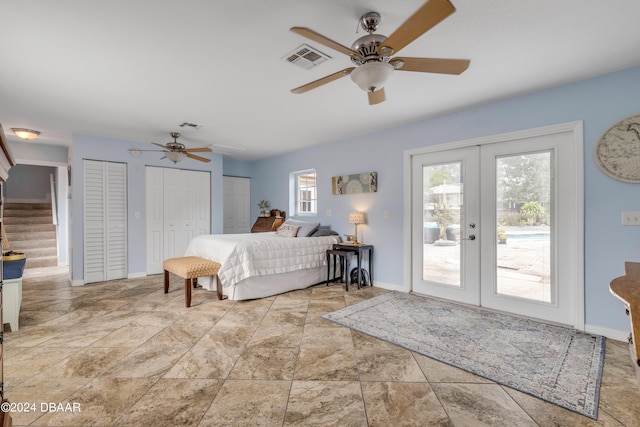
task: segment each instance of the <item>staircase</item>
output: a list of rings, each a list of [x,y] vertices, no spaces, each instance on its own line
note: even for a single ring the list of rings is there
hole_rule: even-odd
[[[52,211],[50,203],[6,203],[3,212],[3,224],[9,244],[9,250],[25,253],[27,260],[24,269],[43,267],[58,266],[57,253],[56,226],[52,224]]]

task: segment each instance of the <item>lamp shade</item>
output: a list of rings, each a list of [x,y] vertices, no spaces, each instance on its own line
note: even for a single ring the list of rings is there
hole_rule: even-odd
[[[352,224],[365,224],[365,214],[362,212],[351,212],[349,215],[349,223]]]
[[[369,62],[355,68],[350,74],[352,81],[356,83],[362,90],[367,91],[382,88],[395,69],[391,64],[384,62]]]
[[[166,157],[170,160],[175,163],[182,161],[186,156],[186,154],[182,152],[175,151],[171,151],[166,154]]]

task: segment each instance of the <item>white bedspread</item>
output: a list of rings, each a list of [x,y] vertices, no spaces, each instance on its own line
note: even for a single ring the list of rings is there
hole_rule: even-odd
[[[339,236],[305,237],[288,238],[276,236],[275,232],[261,233],[210,235],[203,235],[193,238],[188,245],[185,256],[196,256],[221,263],[221,268],[218,274],[224,288],[229,288],[248,277],[285,273],[303,269],[317,268],[326,265],[326,250],[331,248],[333,244],[339,242]]]

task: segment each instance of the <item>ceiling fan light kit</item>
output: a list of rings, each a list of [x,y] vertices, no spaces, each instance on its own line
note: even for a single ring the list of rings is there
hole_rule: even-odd
[[[164,156],[166,157],[170,160],[175,163],[177,163],[183,160],[186,156],[186,154],[182,152],[176,151],[170,151]]]
[[[141,151],[155,151],[164,152],[165,154],[161,159],[167,158],[174,163],[178,163],[186,158],[208,163],[212,160],[192,153],[197,152],[212,152],[211,148],[207,147],[191,148],[186,148],[184,144],[177,142],[177,140],[180,136],[180,133],[176,132],[171,132],[170,135],[175,140],[162,144],[153,142],[152,144],[162,148],[162,150],[147,150],[133,149],[129,150],[133,156],[139,155]]]
[[[355,66],[329,75],[292,90],[293,93],[300,94],[316,88],[350,74],[352,79],[362,90],[367,91],[370,106],[385,101],[384,86],[395,70],[445,74],[460,74],[468,68],[470,61],[465,59],[411,58],[392,58],[391,54],[396,54],[403,48],[455,12],[455,7],[447,0],[428,0],[393,33],[388,37],[375,33],[382,17],[376,12],[368,12],[360,17],[359,22],[361,26],[368,34],[356,40],[349,48],[322,35],[308,28],[292,26],[291,31],[349,56]]]
[[[393,74],[394,68],[391,64],[384,62],[368,62],[354,69],[350,74],[352,81],[358,85],[363,91],[374,91],[379,88],[382,88],[392,74]]]

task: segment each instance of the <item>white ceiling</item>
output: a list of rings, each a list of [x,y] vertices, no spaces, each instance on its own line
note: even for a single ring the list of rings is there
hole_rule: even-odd
[[[151,141],[168,142],[170,131],[180,131],[187,146],[213,145],[213,149],[239,159],[252,160],[374,131],[486,102],[640,65],[640,0],[452,0],[458,11],[402,50],[401,56],[471,59],[470,68],[460,76],[405,72],[395,72],[386,86],[387,101],[371,107],[365,94],[347,77],[303,94],[292,94],[289,90],[352,65],[348,57],[288,31],[291,26],[306,26],[346,46],[365,33],[360,29],[356,35],[358,18],[367,11],[377,11],[383,16],[378,32],[389,35],[422,4],[425,0],[180,0],[24,0],[3,2],[0,32],[0,119],[9,140],[18,141],[9,128],[22,127],[40,130],[39,144],[68,145],[74,132],[139,142],[142,149]],[[308,71],[286,62],[283,57],[304,42],[330,55],[332,59]],[[199,129],[179,128],[184,121],[201,125]]]

